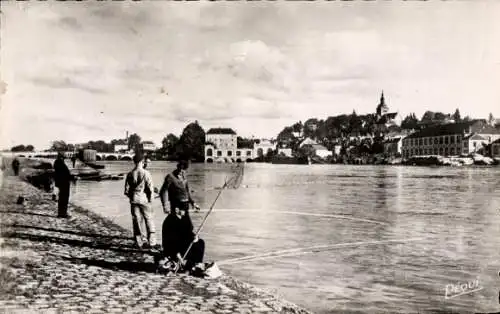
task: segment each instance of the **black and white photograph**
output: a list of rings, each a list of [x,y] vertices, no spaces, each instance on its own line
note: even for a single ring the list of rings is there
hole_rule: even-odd
[[[287,313],[291,314],[364,313],[500,313],[500,1],[493,0],[213,1],[90,1],[6,1],[0,3],[0,313]]]

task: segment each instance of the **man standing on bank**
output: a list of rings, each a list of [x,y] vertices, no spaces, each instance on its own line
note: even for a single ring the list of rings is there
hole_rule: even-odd
[[[68,215],[68,205],[70,193],[70,188],[71,182],[74,178],[69,169],[64,161],[65,157],[63,153],[59,152],[53,166],[54,170],[54,182],[59,191],[58,196],[58,218],[70,218]]]
[[[159,193],[164,212],[168,214],[169,210],[167,207],[167,193],[168,195],[168,201],[170,204],[170,212],[174,214],[176,208],[186,211],[186,215],[189,219],[189,209],[190,205],[198,211],[199,207],[192,198],[186,176],[186,172],[189,166],[188,161],[180,161],[174,171],[166,176],[163,184]]]
[[[130,201],[133,224],[133,229],[134,239],[137,246],[142,249],[144,245],[148,246],[152,248],[156,246],[155,229],[153,218],[153,211],[151,206],[153,189],[153,181],[150,173],[143,168],[144,156],[138,152],[133,158],[135,165],[134,169],[128,173],[125,182],[125,189],[124,194],[128,197]],[[142,221],[144,221],[147,229],[147,236],[144,232],[142,226]]]
[[[12,162],[12,166],[14,173],[15,176],[18,176],[19,173],[20,163],[19,161],[16,156]]]

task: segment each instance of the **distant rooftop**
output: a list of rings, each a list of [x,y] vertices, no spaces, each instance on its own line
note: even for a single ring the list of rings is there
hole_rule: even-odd
[[[227,134],[236,135],[236,132],[230,128],[210,128],[206,134]]]
[[[120,139],[116,141],[115,144],[116,145],[128,145],[127,141],[123,139]]]
[[[386,140],[385,143],[388,144],[395,144],[402,140],[402,138],[400,137],[396,138],[394,138]]]
[[[476,140],[486,140],[488,139],[478,134],[473,134],[471,135],[465,139]]]
[[[315,150],[329,150],[326,147],[320,144],[311,144],[312,148]]]
[[[419,131],[412,134],[407,137],[408,139],[426,137],[439,136],[468,133],[471,127],[471,133],[488,134],[500,134],[499,130],[484,123],[484,120],[473,120],[473,121],[445,124],[432,126]]]

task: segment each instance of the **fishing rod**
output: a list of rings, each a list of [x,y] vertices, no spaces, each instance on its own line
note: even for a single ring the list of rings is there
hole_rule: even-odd
[[[186,251],[182,257],[182,261],[185,260],[192,247],[195,242],[195,240],[206,222],[208,217],[213,210],[217,201],[222,193],[223,190],[230,186],[235,189],[241,184],[244,171],[244,166],[238,166],[235,168],[239,168],[239,172],[228,181],[228,177],[227,175],[224,181],[224,184],[218,193],[199,227],[195,234],[193,241],[190,244]],[[178,263],[175,269],[174,274],[176,274],[180,268],[180,263]]]
[[[184,261],[192,247],[195,242],[194,240],[198,237],[198,235],[205,223],[209,215],[212,211],[218,199],[222,193],[222,192],[228,185],[227,177],[226,176],[225,181],[225,182],[223,186],[220,190],[204,218],[197,231],[195,234],[194,238],[191,242],[188,248],[182,257],[182,261]],[[177,273],[180,268],[180,263],[178,263],[175,268],[174,274],[178,274]]]

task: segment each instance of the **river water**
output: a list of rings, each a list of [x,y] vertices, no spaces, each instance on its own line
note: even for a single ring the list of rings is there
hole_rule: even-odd
[[[223,272],[273,292],[316,313],[358,312],[362,313],[395,312],[401,313],[470,312],[499,312],[500,272],[500,168],[443,168],[327,165],[278,165],[250,163],[245,165],[242,185],[238,189],[224,190],[201,233],[207,244],[206,260],[217,260]],[[123,196],[123,181],[77,182],[71,201],[110,219],[131,230],[131,218],[127,199]],[[189,177],[196,201],[205,209],[210,206],[226,176],[233,173],[232,164],[193,164],[189,170]],[[160,187],[165,175],[174,169],[176,164],[158,161],[149,166],[156,186]],[[107,171],[114,173],[126,172],[133,166],[130,162],[106,162]],[[160,231],[164,215],[158,198],[154,203],[156,228]],[[198,226],[205,214],[192,212],[193,223]],[[453,290],[451,284],[461,286],[467,290]],[[254,256],[251,260],[241,257]]]

